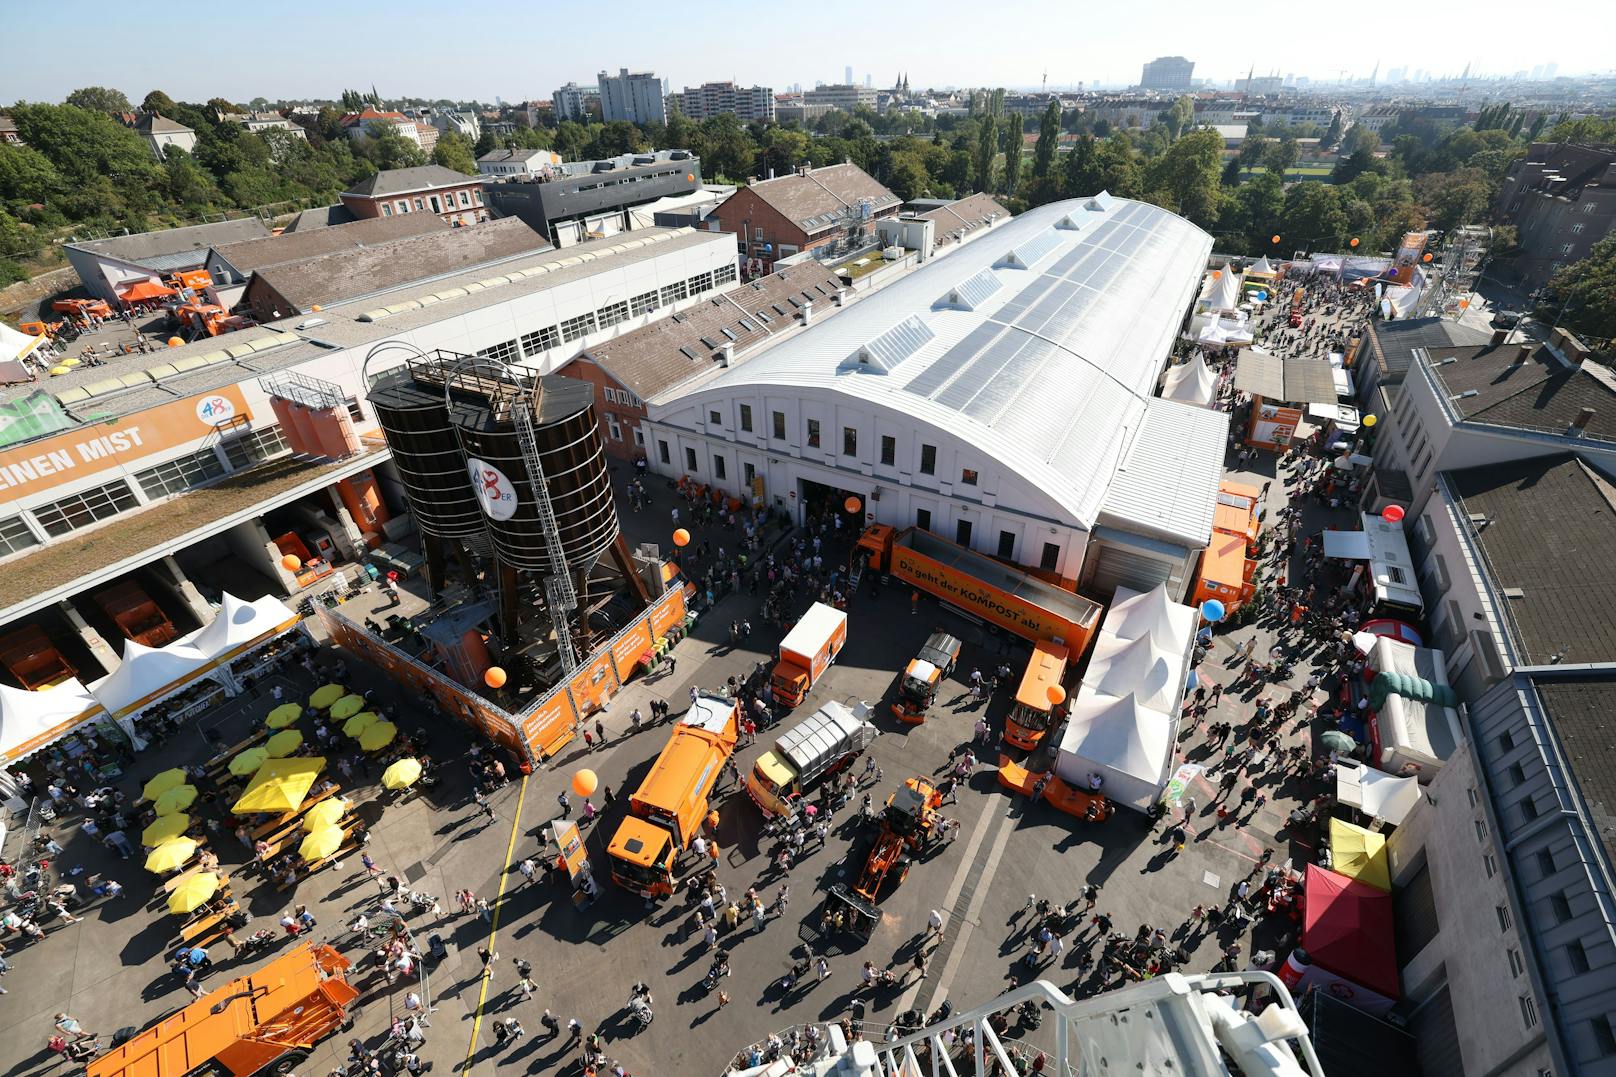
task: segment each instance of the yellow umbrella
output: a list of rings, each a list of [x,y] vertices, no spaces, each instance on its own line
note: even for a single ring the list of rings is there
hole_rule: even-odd
[[[270,758],[268,750],[262,746],[257,746],[246,750],[240,753],[231,760],[228,767],[230,773],[239,777],[247,777],[254,773]]]
[[[160,874],[166,874],[179,868],[189,861],[198,846],[192,838],[176,837],[162,843],[155,847],[148,856],[145,862],[145,868],[149,871]]]
[[[299,847],[299,853],[306,862],[313,863],[331,855],[341,848],[346,835],[341,828],[334,826],[325,826],[306,835]]]
[[[350,717],[360,712],[364,706],[364,700],[362,696],[355,694],[350,694],[344,696],[330,707],[330,717],[335,720],[342,720]]]
[[[278,732],[269,737],[264,746],[269,756],[273,758],[283,758],[292,754],[303,743],[303,737],[300,731],[293,729],[286,729]]]
[[[345,695],[346,691],[341,685],[333,684],[327,684],[316,690],[309,698],[310,707],[316,709],[324,709],[329,707]]]
[[[364,731],[379,720],[379,715],[369,711],[356,714],[351,717],[344,723],[342,730],[345,735],[355,739],[359,738]]]
[[[148,800],[154,800],[168,790],[187,783],[187,773],[179,768],[171,768],[156,775],[147,782],[143,788],[143,797]]]
[[[170,814],[160,816],[142,832],[142,844],[149,848],[158,846],[169,840],[182,836],[189,827],[192,819],[186,814]]]
[[[360,745],[364,751],[372,751],[380,749],[392,741],[396,735],[397,729],[393,722],[381,721],[371,725],[360,734],[359,741]]]
[[[387,767],[382,776],[381,783],[384,788],[391,790],[401,790],[414,784],[421,777],[422,765],[414,758],[403,758]]]
[[[155,799],[154,806],[158,816],[176,814],[189,808],[196,800],[198,792],[195,786],[188,784],[183,784],[167,790]]]
[[[170,912],[178,915],[189,914],[206,902],[217,892],[221,881],[217,874],[210,872],[202,872],[188,878],[178,886],[169,897],[168,906]]]
[[[268,728],[277,730],[286,728],[298,720],[302,713],[302,709],[297,703],[285,703],[274,708],[269,712],[265,723]]]
[[[231,810],[234,814],[285,812],[298,808],[325,763],[324,757],[297,757],[289,759],[271,759],[261,767]]]
[[[337,825],[348,810],[349,804],[341,798],[332,797],[322,801],[310,809],[303,817],[301,824],[304,831],[311,832],[324,828]]]
[[[48,373],[52,376],[59,376],[70,372],[70,368],[66,365],[58,364],[49,368]]]

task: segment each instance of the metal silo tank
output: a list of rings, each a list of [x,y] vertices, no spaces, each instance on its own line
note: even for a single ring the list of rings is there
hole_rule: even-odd
[[[407,369],[400,368],[381,377],[367,394],[393,455],[393,460],[418,526],[423,533],[443,538],[463,538],[484,534],[484,518],[472,487],[461,448],[452,426],[441,386],[417,383]]]

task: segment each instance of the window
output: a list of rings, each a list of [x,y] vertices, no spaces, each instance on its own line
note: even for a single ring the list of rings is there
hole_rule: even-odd
[[[633,439],[636,446],[643,448],[645,444],[645,437],[643,431],[638,427],[633,427]]]
[[[705,272],[690,278],[688,282],[689,294],[694,296],[712,290],[714,283],[714,278],[712,272]]]
[[[1495,911],[1500,927],[1501,931],[1507,932],[1511,929],[1512,923],[1512,919],[1508,905],[1499,905],[1495,907]]]
[[[669,446],[667,441],[659,439],[658,444],[660,462],[665,465],[671,464],[670,457]]]
[[[715,454],[713,457],[713,475],[716,480],[725,480],[727,477],[725,460],[722,456]]]
[[[916,509],[916,526],[923,530],[930,530],[932,525],[931,514],[930,510],[926,509]]]
[[[1478,843],[1485,843],[1487,839],[1487,828],[1485,823],[1482,819],[1478,819],[1473,822]]]
[[[380,207],[382,212],[382,217],[388,217],[392,216],[392,209],[390,204],[386,203],[382,203]]]
[[[50,503],[35,510],[35,518],[50,536],[57,537],[112,517],[137,505],[137,500],[133,492],[125,481],[119,480]]]
[[[511,363],[517,361],[520,357],[518,342],[514,340],[509,340],[482,349],[479,354],[504,363]]]
[[[1498,741],[1500,752],[1508,752],[1514,750],[1515,744],[1512,734],[1507,730],[1499,734]]]
[[[564,341],[570,342],[585,336],[596,329],[594,314],[590,312],[564,321],[561,325],[561,334]]]
[[[1519,950],[1513,947],[1508,947],[1506,951],[1508,962],[1512,977],[1518,978],[1524,971],[1524,962]]]
[[[559,330],[554,326],[549,326],[525,335],[521,338],[521,347],[525,355],[533,356],[558,346],[561,342]]]
[[[1497,872],[1497,862],[1492,853],[1488,852],[1483,854],[1484,870],[1488,878],[1493,878]]]
[[[222,446],[231,470],[239,470],[251,466],[290,450],[278,424],[226,442]]]
[[[1507,773],[1512,787],[1521,786],[1525,781],[1524,767],[1519,763],[1513,763],[1507,769]]]
[[[1040,562],[1040,568],[1045,571],[1053,572],[1057,570],[1060,551],[1058,544],[1046,542],[1043,546]]]
[[[974,469],[962,469],[961,476],[961,482],[963,485],[976,486],[978,482],[978,474]]]
[[[615,415],[607,414],[606,419],[610,438],[615,441],[622,441],[621,427],[618,420]]]
[[[756,468],[754,464],[750,462],[743,462],[743,482],[747,488],[751,488],[754,484],[756,477]]]
[[[1542,849],[1536,855],[1537,864],[1541,874],[1545,878],[1554,874],[1557,868],[1552,850]]]
[[[709,409],[709,425],[722,427],[723,423],[721,412],[714,409]]]
[[[1535,820],[1541,812],[1532,798],[1528,797],[1521,801],[1520,806],[1523,817],[1528,821]]]
[[[687,298],[686,286],[684,281],[680,281],[660,289],[661,305],[666,306]]]
[[[158,498],[183,492],[191,487],[224,475],[225,468],[211,448],[135,473],[135,478],[148,498]]]
[[[635,296],[631,304],[633,314],[639,315],[648,314],[659,308],[660,304],[656,290]]]
[[[857,429],[849,427],[843,427],[843,437],[842,456],[857,457]]]
[[[1572,252],[1573,248],[1573,244],[1569,243],[1565,243],[1560,246],[1559,251],[1563,254],[1568,254]]]
[[[1580,941],[1573,940],[1565,947],[1567,960],[1574,974],[1580,974],[1590,971],[1590,964],[1585,947]]]
[[[437,213],[442,213],[442,206],[439,198],[436,194],[429,197],[432,212]]]
[[[1604,1058],[1616,1054],[1616,1030],[1609,1016],[1601,1016],[1593,1019],[1591,1023],[1600,1057]],[[1547,1077],[1552,1077],[1552,1073],[1541,1072]]]
[[[39,540],[29,528],[21,516],[13,516],[0,521],[0,555],[10,554],[39,545]]]
[[[754,242],[762,243],[764,240],[764,229],[761,227],[756,227],[754,231]]]
[[[407,213],[409,209],[408,201],[402,199],[395,202],[399,213]]]
[[[468,192],[463,190],[458,193],[459,203],[460,207],[470,207],[470,202]]]
[[[696,453],[694,449],[690,447],[685,448],[687,472],[694,473],[698,471],[698,465]]]
[[[806,446],[817,448],[821,446],[821,425],[818,419],[808,419],[806,422],[807,433],[806,438]]]
[[[971,521],[962,519],[956,523],[956,543],[961,546],[969,548],[970,544],[972,528]]]
[[[752,413],[750,405],[743,403],[738,405],[739,417],[739,426],[742,431],[749,433],[753,431],[752,418]]]
[[[1535,1000],[1529,995],[1520,995],[1518,1000],[1524,1026],[1528,1029],[1536,1028],[1539,1020]]]
[[[425,206],[422,197],[416,197],[414,200],[414,209],[418,211],[424,211]]]
[[[772,424],[772,437],[777,440],[786,440],[786,424],[784,412],[774,410],[771,414]]]
[[[1549,901],[1550,907],[1558,922],[1564,923],[1572,918],[1572,910],[1567,894],[1563,891],[1550,896]]]
[[[714,285],[719,286],[735,282],[737,278],[737,267],[733,264],[726,264],[713,272]]]
[[[1474,807],[1478,806],[1479,801],[1477,789],[1474,785],[1467,788],[1466,793],[1469,806]]]
[[[1579,222],[1571,225],[1570,230],[1572,234],[1580,234],[1584,229],[1584,225]]]
[[[1001,531],[999,535],[997,555],[1000,559],[1013,560],[1016,536],[1012,531]]]
[[[1592,215],[1596,210],[1598,202],[1589,201],[1584,203],[1583,208],[1583,213],[1586,215]]]
[[[895,464],[896,446],[896,440],[894,436],[884,435],[881,438],[881,464],[891,466]]]
[[[629,305],[625,302],[617,302],[602,307],[598,313],[598,323],[601,328],[605,328],[622,323],[629,319]]]
[[[920,473],[928,475],[934,475],[936,466],[936,446],[922,444],[921,451]]]

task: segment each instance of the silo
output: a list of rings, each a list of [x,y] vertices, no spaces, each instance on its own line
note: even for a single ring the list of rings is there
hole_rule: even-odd
[[[401,367],[381,377],[372,387],[368,396],[393,456],[393,460],[417,524],[423,534],[445,539],[483,536],[485,520],[474,494],[461,448],[452,426],[442,386],[417,382],[408,368]]]

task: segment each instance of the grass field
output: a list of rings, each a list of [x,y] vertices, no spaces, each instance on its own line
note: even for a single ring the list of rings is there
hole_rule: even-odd
[[[1329,165],[1319,164],[1315,165],[1295,166],[1285,172],[1285,181],[1316,180],[1327,178],[1333,170],[1333,166]],[[1261,168],[1243,171],[1240,178],[1242,182],[1252,178],[1260,173]]]

